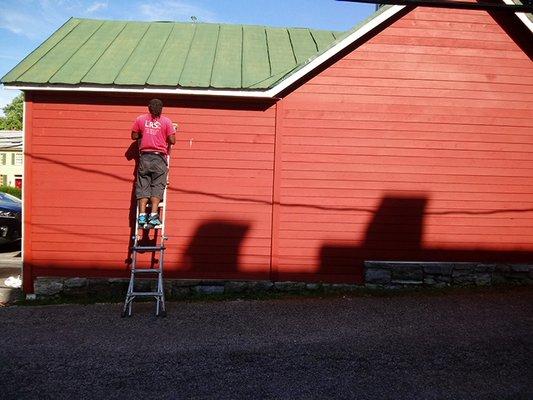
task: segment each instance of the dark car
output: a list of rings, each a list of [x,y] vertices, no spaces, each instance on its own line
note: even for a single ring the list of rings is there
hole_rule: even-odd
[[[0,192],[0,245],[19,240],[21,237],[22,203],[20,199],[6,193]]]

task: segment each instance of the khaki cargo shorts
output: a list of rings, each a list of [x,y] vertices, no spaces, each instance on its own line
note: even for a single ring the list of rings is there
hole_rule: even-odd
[[[168,168],[165,155],[160,153],[141,153],[139,163],[136,182],[136,199],[155,197],[162,199],[167,180]]]

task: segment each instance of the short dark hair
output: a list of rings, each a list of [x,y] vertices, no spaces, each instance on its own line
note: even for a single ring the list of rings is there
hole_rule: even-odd
[[[162,112],[163,106],[163,102],[160,100],[155,98],[151,100],[150,101],[148,107],[150,114],[154,117],[160,117]]]

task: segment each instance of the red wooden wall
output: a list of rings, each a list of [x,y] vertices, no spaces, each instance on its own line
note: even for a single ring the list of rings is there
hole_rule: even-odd
[[[25,189],[25,275],[94,276],[124,276],[128,266],[130,240],[135,211],[132,205],[135,160],[138,150],[129,137],[134,117],[147,111],[145,98],[35,92],[27,96],[26,166],[27,182]],[[166,275],[172,277],[215,279],[224,278],[269,279],[270,263],[275,112],[272,103],[215,102],[192,100],[173,100],[164,98],[164,114],[179,123],[178,142],[173,148],[166,227],[169,239],[165,259]]]
[[[533,252],[533,66],[527,55],[486,12],[415,9],[275,103],[257,101],[163,97],[166,114],[180,125],[178,140],[172,155],[167,227],[169,239],[165,266],[170,277],[213,279],[264,279],[362,282],[362,260],[525,261]],[[147,96],[31,92],[27,97],[25,208],[25,277],[46,275],[75,276],[126,276],[129,241],[134,210],[131,206],[135,150],[128,136],[133,118],[146,110]],[[31,291],[31,279],[25,279],[25,290]]]
[[[276,270],[278,279],[326,279],[332,281],[362,281],[362,260],[507,261],[532,259],[533,236],[533,65],[527,55],[486,12],[418,8],[403,17],[287,96],[280,107],[281,125],[278,131],[277,198],[281,205],[275,219]]]

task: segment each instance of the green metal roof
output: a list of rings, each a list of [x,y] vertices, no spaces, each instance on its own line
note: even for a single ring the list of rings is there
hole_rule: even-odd
[[[343,33],[303,28],[277,28],[258,26],[197,23],[113,21],[72,18],[0,80],[5,84],[72,85],[89,85],[126,86],[245,90],[250,89],[268,89],[281,79],[333,45]]]

